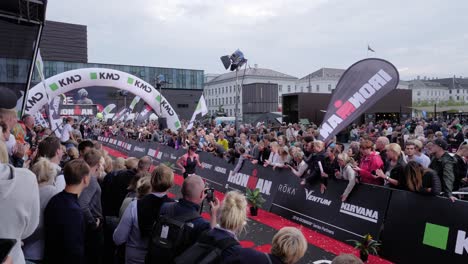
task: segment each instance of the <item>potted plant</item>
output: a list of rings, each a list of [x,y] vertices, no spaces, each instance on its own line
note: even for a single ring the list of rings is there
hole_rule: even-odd
[[[369,254],[376,255],[378,255],[378,250],[380,245],[382,244],[377,241],[373,240],[371,235],[370,234],[366,234],[363,238],[363,240],[362,241],[352,240],[346,240],[354,243],[356,249],[359,249],[360,255],[360,259],[365,263],[368,259]]]
[[[262,196],[259,189],[257,188],[253,190],[252,190],[248,188],[246,190],[246,198],[251,206],[250,208],[250,212],[252,216],[257,216],[258,212],[258,208],[261,207],[265,200]]]

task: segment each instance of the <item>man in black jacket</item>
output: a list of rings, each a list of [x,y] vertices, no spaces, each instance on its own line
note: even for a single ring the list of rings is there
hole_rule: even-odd
[[[137,169],[131,169],[120,171],[115,175],[109,175],[105,177],[102,186],[102,199],[104,215],[107,216],[119,216],[119,211],[123,201],[128,193],[128,187],[131,181],[135,176],[139,172],[145,172],[149,171],[152,163],[152,159],[148,156],[143,156],[138,162]]]
[[[307,175],[305,179],[301,181],[301,185],[309,184],[313,184],[318,181],[322,182],[321,183],[321,191],[323,192],[326,187],[324,183],[325,181],[322,176],[324,162],[326,154],[324,147],[324,142],[318,140],[308,143],[308,147],[309,151],[313,150],[313,153],[305,160],[308,165],[309,171],[309,175]]]
[[[85,220],[77,198],[88,185],[90,180],[90,169],[84,160],[78,159],[67,163],[64,169],[64,175],[66,183],[65,190],[51,198],[44,212],[45,244],[45,250],[44,255],[45,259],[44,263],[59,264],[63,263],[82,264],[86,263],[85,256]]]
[[[442,190],[445,196],[449,198],[454,202],[456,199],[451,192],[454,190],[454,186],[458,184],[455,183],[454,167],[456,160],[446,151],[448,144],[444,140],[440,139],[435,139],[430,146],[430,151],[434,156],[431,161],[429,168],[437,172],[437,174],[441,180],[442,186]]]
[[[206,196],[205,189],[205,184],[203,180],[200,176],[195,175],[185,178],[181,191],[183,198],[177,203],[164,203],[160,210],[160,217],[165,216],[175,220],[192,214],[197,216],[185,223],[190,223],[191,229],[190,227],[189,235],[183,244],[183,248],[174,248],[168,249],[166,245],[163,247],[158,244],[154,243],[154,236],[152,237],[146,258],[144,263],[172,263],[172,260],[185,250],[195,243],[202,233],[216,226],[217,222],[216,217],[220,204],[218,199],[214,198],[214,202],[210,202],[211,210],[211,218],[210,222],[201,217],[198,213],[200,210],[200,205]],[[172,241],[173,245],[177,245],[176,241]],[[166,239],[168,235],[166,231],[165,237]],[[161,231],[161,236],[164,234]]]
[[[455,125],[451,127],[451,133],[448,135],[447,140],[449,144],[451,149],[459,150],[458,149],[459,147],[464,140],[463,132],[462,134]]]

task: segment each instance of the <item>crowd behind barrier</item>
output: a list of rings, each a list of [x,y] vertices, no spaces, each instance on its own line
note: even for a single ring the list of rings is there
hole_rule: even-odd
[[[136,223],[135,219],[152,219],[137,216],[141,214],[147,192],[153,189],[151,207],[155,211],[173,182],[173,170],[186,178],[181,189],[183,198],[174,213],[182,207],[194,212],[207,195],[205,183],[197,174],[202,175],[212,188],[225,193],[234,190],[258,189],[266,199],[263,208],[309,227],[339,240],[358,239],[368,233],[384,243],[382,254],[390,259],[397,259],[403,263],[415,261],[407,253],[417,253],[428,262],[436,260],[456,263],[466,255],[468,241],[462,220],[456,216],[466,213],[466,205],[461,194],[468,189],[467,161],[468,157],[468,145],[459,146],[467,139],[468,127],[465,119],[442,120],[429,120],[408,119],[399,124],[386,120],[351,126],[341,134],[349,134],[351,141],[348,147],[336,138],[324,142],[319,140],[320,130],[316,125],[290,124],[273,125],[261,123],[240,125],[237,130],[229,125],[208,123],[195,125],[195,129],[174,131],[162,129],[153,121],[135,122],[129,121],[112,124],[68,118],[59,137],[51,136],[53,131],[35,124],[34,117],[25,114],[18,123],[14,100],[10,100],[12,104],[0,109],[0,165],[2,185],[0,208],[7,208],[1,219],[0,237],[17,239],[11,255],[15,262],[22,263],[24,259],[35,262],[46,259],[46,263],[83,262],[85,258],[100,263],[100,247],[111,247],[127,240],[126,251],[133,246],[140,257],[146,254],[137,249],[145,250],[139,227],[146,229],[147,225]],[[232,217],[220,217],[225,220],[239,220],[235,226],[225,223],[223,235],[236,231],[244,222],[246,210],[239,210],[242,214]],[[90,141],[85,138],[96,139],[130,157],[125,160],[112,160],[99,142]],[[421,243],[412,243],[402,252],[395,250],[406,235]],[[162,190],[157,171],[168,167],[165,176],[171,178]],[[421,227],[421,222],[413,222],[413,212],[425,217],[425,226]],[[107,260],[111,259],[115,248],[103,248]],[[150,232],[156,236],[156,242],[166,238],[165,232]],[[405,200],[412,198],[429,198],[415,205]],[[49,201],[48,189],[60,192]],[[167,164],[159,166],[149,175],[151,164]],[[38,219],[44,219],[44,229],[38,228]],[[402,234],[407,226],[414,226],[415,230]],[[245,203],[245,195],[240,195],[239,205]],[[212,216],[216,215],[214,204],[210,203]],[[211,217],[211,227],[215,226],[217,217]],[[69,253],[67,259],[60,260],[64,251]],[[23,188],[23,191],[10,191],[11,187]],[[14,184],[19,179],[29,179],[21,184]],[[429,208],[424,201],[436,201]],[[22,222],[14,218],[18,213],[22,215]],[[301,258],[304,251],[300,249],[296,257]],[[33,236],[28,232],[35,229],[39,232]],[[29,205],[32,210],[18,210]],[[40,248],[45,237],[45,251]],[[142,196],[143,204],[135,205]],[[186,187],[191,182],[196,188]],[[57,171],[56,175],[45,171]],[[446,206],[439,210],[434,206]],[[448,200],[436,195],[444,195]],[[28,226],[27,230],[18,226]],[[116,230],[129,230],[121,233]]]
[[[196,173],[205,179],[216,191],[225,192],[235,189],[245,193],[246,188],[259,188],[266,200],[263,209],[274,213],[341,241],[345,242],[350,239],[358,239],[366,234],[371,234],[374,238],[383,242],[383,256],[398,263],[429,262],[462,263],[468,255],[468,232],[465,222],[468,216],[468,202],[460,200],[454,203],[444,197],[434,197],[373,185],[359,184],[344,203],[339,197],[348,184],[342,180],[331,183],[325,192],[321,193],[320,184],[302,186],[295,175],[289,170],[274,170],[246,162],[237,173],[233,172],[234,165],[205,152],[200,152],[199,157],[205,167]],[[98,140],[107,146],[128,156],[141,157],[147,155],[152,157],[154,164],[165,164],[178,171],[175,165],[178,158],[187,151],[182,149],[177,150],[162,144],[136,141],[118,137],[114,138],[99,136]],[[446,246],[442,249],[435,242],[431,242],[431,224],[449,229]]]

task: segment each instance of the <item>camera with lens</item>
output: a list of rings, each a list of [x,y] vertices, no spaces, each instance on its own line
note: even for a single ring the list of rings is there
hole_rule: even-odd
[[[206,195],[206,197],[205,198],[208,203],[213,202],[214,202],[214,189],[212,188],[207,188],[209,189],[205,189],[205,191],[204,191]]]

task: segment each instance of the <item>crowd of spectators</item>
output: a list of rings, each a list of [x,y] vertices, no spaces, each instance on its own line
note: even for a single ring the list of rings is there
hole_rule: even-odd
[[[359,183],[380,185],[430,195],[443,195],[454,201],[468,190],[467,164],[468,146],[465,142],[467,130],[462,121],[456,119],[446,123],[437,121],[409,120],[401,124],[392,124],[384,121],[351,127],[350,142],[340,142],[335,138],[327,142],[318,140],[318,129],[315,125],[285,124],[274,127],[270,125],[241,125],[237,131],[231,125],[198,124],[190,131],[159,130],[157,123],[149,122],[141,125],[96,123],[82,129],[71,119],[67,119],[67,130],[58,138],[51,130],[35,126],[33,117],[26,115],[18,121],[13,106],[0,109],[0,202],[1,216],[0,237],[17,239],[16,243],[9,255],[13,263],[162,263],[193,258],[193,252],[199,252],[202,244],[222,245],[219,258],[224,263],[249,263],[253,259],[259,263],[296,263],[305,253],[308,244],[299,229],[285,227],[273,237],[271,253],[267,254],[240,247],[238,237],[247,224],[245,195],[235,192],[227,193],[222,202],[215,198],[210,201],[210,219],[206,220],[200,216],[200,206],[207,195],[205,183],[195,172],[197,166],[203,167],[196,152],[205,151],[236,165],[236,171],[246,161],[276,170],[291,171],[302,185],[320,184],[321,191],[326,192],[327,186],[341,180],[349,182],[340,199],[345,202]],[[95,139],[98,135],[132,137],[138,140],[156,142],[188,151],[176,162],[184,173],[184,182],[177,202],[168,196],[168,191],[174,184],[173,170],[161,164],[152,170],[152,157],[112,159]],[[169,219],[190,223],[184,243],[168,243],[172,238],[166,226],[155,224]]]
[[[178,165],[187,174],[194,174],[197,166],[202,168],[197,152],[204,151],[224,159],[228,162],[236,165],[234,171],[238,171],[244,162],[250,162],[274,169],[289,170],[298,177],[302,185],[320,184],[322,192],[326,191],[327,185],[336,180],[348,180],[348,186],[341,197],[344,202],[358,182],[384,186],[431,195],[444,195],[454,201],[457,196],[451,193],[455,191],[463,192],[467,186],[466,162],[468,153],[466,143],[468,131],[466,121],[455,118],[450,120],[437,120],[409,119],[397,124],[383,120],[375,123],[371,122],[358,126],[353,124],[349,129],[349,136],[336,138],[324,143],[318,139],[319,132],[316,125],[284,124],[274,126],[261,123],[256,125],[242,124],[237,131],[232,125],[226,124],[216,125],[211,123],[197,124],[192,130],[175,132],[168,129],[160,130],[157,123],[152,122],[144,123],[136,127],[131,123],[121,123],[110,126],[103,123],[94,125],[93,135],[133,137],[135,131],[140,131],[135,138],[139,140],[156,142],[180,149],[187,149],[187,154],[179,160]],[[423,168],[416,174],[414,162]],[[345,142],[339,142],[345,138]]]
[[[87,135],[79,137],[57,137],[52,133],[47,135],[36,129],[29,115],[21,118],[32,125],[24,126],[18,122],[12,105],[0,109],[0,206],[2,213],[0,217],[0,238],[16,239],[16,242],[3,263],[174,263],[199,263],[190,257],[191,262],[176,260],[191,252],[200,252],[199,243],[208,243],[214,248],[224,245],[219,251],[219,258],[208,263],[251,263],[244,256],[255,258],[261,263],[295,263],[303,257],[307,248],[307,242],[301,231],[291,227],[281,229],[273,239],[271,254],[241,248],[238,238],[248,224],[247,215],[247,201],[244,195],[238,192],[227,192],[221,202],[215,197],[210,200],[210,216],[208,221],[200,215],[201,205],[207,195],[207,189],[202,178],[196,175],[188,175],[183,184],[177,201],[168,197],[168,191],[174,184],[174,174],[172,169],[162,164],[152,169],[152,159],[146,156],[139,159],[131,157],[111,159],[97,141],[85,139]],[[163,220],[171,222],[183,221],[182,240],[163,224],[160,229],[155,229]],[[70,124],[71,129],[67,133],[76,133]],[[187,159],[193,158],[188,154]]]

